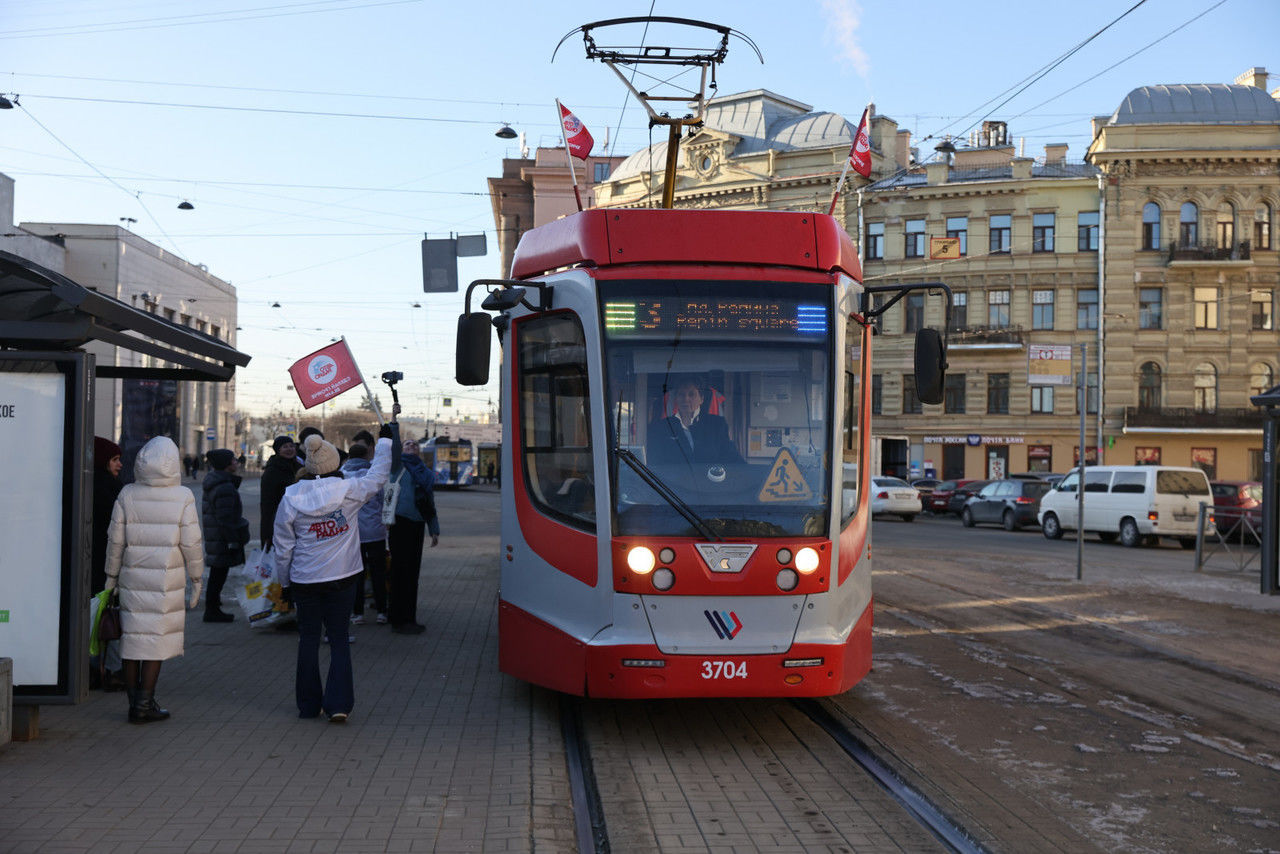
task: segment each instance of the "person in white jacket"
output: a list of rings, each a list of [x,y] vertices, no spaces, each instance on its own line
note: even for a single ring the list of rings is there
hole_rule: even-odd
[[[336,447],[313,434],[304,442],[305,466],[298,482],[287,488],[276,514],[273,535],[277,574],[281,583],[288,586],[297,612],[299,637],[295,689],[299,718],[314,718],[325,712],[331,722],[345,722],[354,705],[354,688],[348,633],[348,618],[352,612],[356,579],[362,569],[358,521],[359,509],[386,486],[392,460],[392,439],[378,439],[373,460],[365,477],[349,480],[342,479]],[[321,684],[319,658],[322,627],[330,642],[330,660],[327,679]],[[392,432],[391,425],[383,425],[383,437]]]
[[[185,618],[183,606],[187,578],[191,580],[190,608],[197,606],[204,568],[202,535],[193,493],[181,484],[181,462],[177,446],[168,437],[158,436],[147,442],[138,453],[134,467],[134,482],[123,487],[114,504],[107,536],[106,589],[119,588],[122,629],[121,648],[125,685],[130,703],[128,719],[131,723],[145,723],[167,719],[170,713],[155,702],[154,694],[162,661],[183,654]]]

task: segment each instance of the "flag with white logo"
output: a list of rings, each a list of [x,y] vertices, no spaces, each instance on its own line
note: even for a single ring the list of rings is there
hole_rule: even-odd
[[[594,144],[594,139],[585,126],[567,107],[557,101],[560,111],[560,116],[567,148],[571,155],[585,162],[588,158]]]
[[[309,409],[355,387],[363,382],[360,372],[345,340],[341,339],[296,361],[288,370],[304,409]]]
[[[849,162],[853,170],[864,177],[870,177],[872,168],[868,123],[869,115],[869,107],[864,109],[864,111],[856,131],[849,155]]]

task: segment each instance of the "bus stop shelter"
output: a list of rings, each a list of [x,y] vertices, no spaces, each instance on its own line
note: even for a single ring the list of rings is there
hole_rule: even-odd
[[[35,737],[39,704],[79,702],[87,693],[89,567],[92,514],[92,457],[95,378],[122,379],[144,386],[183,381],[228,382],[251,358],[219,339],[165,319],[85,287],[63,275],[14,254],[0,251],[0,441],[8,448],[6,478],[10,485],[0,506],[0,534],[7,546],[0,560],[0,657],[12,659],[13,729],[16,737]],[[83,347],[95,340],[153,357],[152,366],[100,365]],[[176,435],[160,428],[150,435]],[[144,436],[133,437],[134,453]]]
[[[1280,497],[1277,493],[1280,483],[1277,471],[1277,435],[1280,428],[1280,384],[1250,398],[1252,404],[1263,409],[1265,418],[1263,445],[1263,521],[1261,549],[1261,593],[1274,595],[1280,592],[1280,561],[1277,556],[1280,545]]]

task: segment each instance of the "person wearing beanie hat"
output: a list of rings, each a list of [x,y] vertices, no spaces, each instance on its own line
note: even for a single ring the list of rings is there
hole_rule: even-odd
[[[244,547],[249,542],[249,523],[242,515],[242,503],[238,491],[242,478],[236,474],[238,462],[230,449],[214,449],[205,455],[211,469],[202,483],[202,522],[204,532],[205,562],[209,569],[209,580],[206,588],[204,622],[221,623],[234,621],[234,616],[221,610],[221,595],[231,567],[246,563]]]
[[[260,523],[259,534],[263,551],[272,547],[275,514],[287,487],[295,483],[302,463],[296,458],[296,446],[292,438],[286,435],[279,435],[273,442],[274,455],[269,459],[264,467],[260,483]]]
[[[391,468],[392,440],[378,440],[372,464],[364,476],[346,480],[338,469],[337,449],[316,435],[306,440],[306,470],[297,483],[287,488],[276,515],[273,536],[277,577],[288,588],[297,612],[299,638],[294,695],[300,718],[315,718],[324,712],[332,723],[345,722],[354,705],[354,688],[347,622],[353,609],[356,577],[362,572],[358,518],[360,507],[383,491]],[[328,676],[322,683],[319,664],[319,650],[322,633],[328,636],[330,649]]]
[[[303,466],[306,472],[314,477],[320,477],[331,474],[337,471],[341,462],[336,448],[317,433],[307,437],[303,444],[304,461]]]
[[[109,525],[114,504],[123,486],[119,476],[122,469],[121,449],[117,444],[103,437],[94,437],[94,471],[91,558],[91,594],[104,590],[106,578],[105,570]],[[122,666],[118,641],[109,641],[100,656],[90,656],[90,687],[100,687],[106,690],[119,690],[125,686],[120,671]]]

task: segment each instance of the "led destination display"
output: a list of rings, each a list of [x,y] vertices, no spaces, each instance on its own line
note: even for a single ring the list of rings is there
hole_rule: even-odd
[[[827,311],[824,305],[781,299],[694,298],[667,296],[651,298],[606,301],[604,308],[604,325],[609,335],[683,333],[779,333],[803,335],[824,335],[828,329]]]

